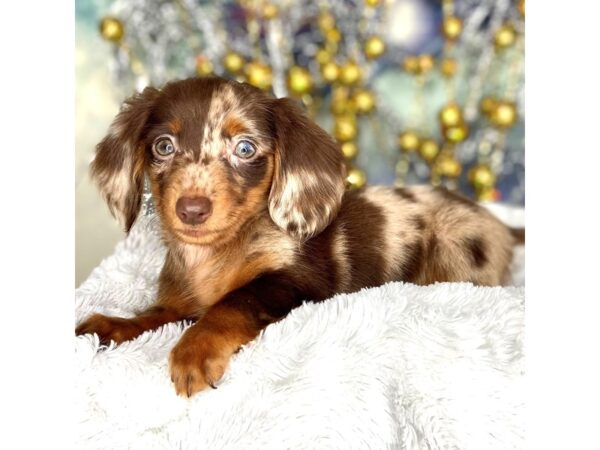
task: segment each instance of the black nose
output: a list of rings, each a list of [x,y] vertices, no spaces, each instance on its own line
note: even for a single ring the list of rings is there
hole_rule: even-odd
[[[176,204],[176,211],[177,215],[183,223],[193,225],[200,224],[206,221],[212,211],[212,202],[206,197],[180,197]]]

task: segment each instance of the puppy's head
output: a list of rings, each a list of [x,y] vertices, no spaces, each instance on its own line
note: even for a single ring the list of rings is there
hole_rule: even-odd
[[[341,152],[331,137],[304,115],[302,109],[289,99],[274,99],[248,85],[215,78],[181,80],[168,84],[160,90],[149,88],[127,100],[112,124],[107,135],[98,145],[95,159],[92,164],[92,174],[112,212],[130,229],[139,212],[145,172],[149,177],[154,200],[163,226],[169,235],[189,244],[211,245],[231,240],[245,223],[267,210],[276,224],[297,238],[306,239],[322,231],[337,214],[344,188],[344,167]]]

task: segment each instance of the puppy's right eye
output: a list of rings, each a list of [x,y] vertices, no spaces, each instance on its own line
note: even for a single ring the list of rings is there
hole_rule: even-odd
[[[157,141],[154,145],[154,150],[157,155],[161,157],[167,157],[171,155],[175,152],[175,146],[171,139],[167,138],[162,138]]]

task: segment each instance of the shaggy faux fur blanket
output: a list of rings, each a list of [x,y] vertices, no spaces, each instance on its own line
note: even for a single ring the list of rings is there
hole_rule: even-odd
[[[235,356],[216,390],[209,389],[189,399],[177,397],[168,375],[168,354],[189,323],[170,324],[117,347],[99,346],[96,335],[76,337],[76,447],[80,449],[424,449],[506,449],[523,447],[523,346],[524,292],[522,287],[479,288],[466,283],[442,283],[424,287],[396,282],[348,295],[340,295],[319,304],[305,303],[282,321],[273,324]],[[76,292],[76,321],[94,312],[125,317],[150,304],[156,292],[156,280],[165,254],[152,219],[142,217],[127,238],[119,243],[114,254],[102,262]],[[523,284],[523,256],[520,248],[515,259],[514,284]],[[522,221],[522,213],[504,209],[502,216],[514,225]]]

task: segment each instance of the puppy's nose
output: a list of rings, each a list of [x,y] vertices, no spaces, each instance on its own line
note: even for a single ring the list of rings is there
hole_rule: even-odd
[[[177,215],[183,223],[193,225],[200,224],[206,221],[212,211],[212,202],[206,197],[180,197],[176,203],[176,211]]]

